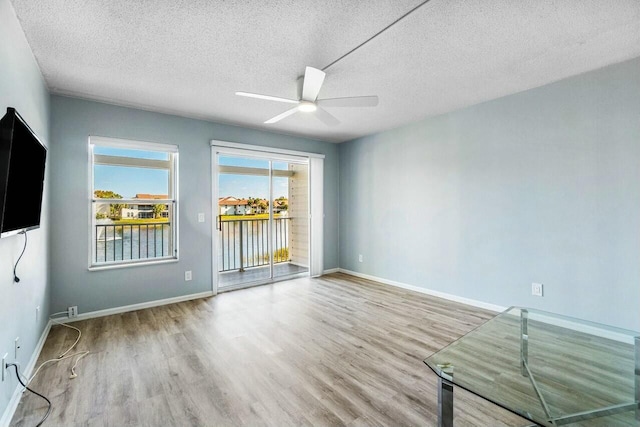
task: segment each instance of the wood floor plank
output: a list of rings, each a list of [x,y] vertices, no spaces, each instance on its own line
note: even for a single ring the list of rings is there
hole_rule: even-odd
[[[436,377],[422,360],[492,317],[492,312],[338,273],[316,278],[302,278],[222,294],[212,297],[73,323],[84,332],[77,349],[91,352],[78,363],[76,379],[69,379],[71,359],[44,367],[31,385],[51,398],[54,409],[45,426],[368,426],[428,426],[436,424]],[[524,420],[496,406],[464,393],[456,394],[456,425],[527,425]],[[12,421],[11,427],[35,425],[46,409],[41,399],[27,393],[22,399]],[[38,363],[64,352],[74,341],[77,333],[61,326],[54,326],[47,339]]]

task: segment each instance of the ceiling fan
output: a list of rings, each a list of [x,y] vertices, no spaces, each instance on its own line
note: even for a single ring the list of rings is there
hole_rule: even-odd
[[[317,98],[326,75],[325,72],[307,65],[303,79],[302,97],[298,100],[284,98],[245,92],[236,92],[236,95],[291,104],[295,104],[296,106],[264,122],[266,124],[272,124],[298,112],[315,112],[316,117],[328,126],[334,126],[340,123],[337,118],[324,109],[324,107],[373,107],[378,105],[378,96],[364,96],[318,99]]]

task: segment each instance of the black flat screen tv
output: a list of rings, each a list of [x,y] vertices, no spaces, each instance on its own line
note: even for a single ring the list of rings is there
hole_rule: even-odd
[[[0,121],[0,238],[40,227],[45,172],[46,154],[46,147],[14,108],[8,108],[6,113]]]

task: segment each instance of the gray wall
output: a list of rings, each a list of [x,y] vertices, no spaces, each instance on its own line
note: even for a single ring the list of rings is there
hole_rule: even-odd
[[[23,368],[28,364],[38,341],[46,325],[49,311],[49,284],[47,274],[48,265],[47,228],[48,219],[47,196],[45,195],[44,207],[42,216],[43,226],[28,233],[28,245],[17,272],[21,280],[18,284],[13,282],[13,266],[22,251],[24,243],[24,236],[14,236],[0,239],[0,357],[9,352],[9,361],[14,362],[14,339],[19,336],[22,345],[18,359]],[[7,107],[15,107],[46,145],[49,139],[49,97],[45,84],[9,0],[0,0],[0,116],[4,116]],[[11,373],[11,379],[0,384],[0,418],[4,412],[13,392],[18,384],[15,374]],[[41,308],[40,319],[36,321],[36,306]],[[45,182],[45,193],[50,188],[48,177]],[[51,168],[48,162],[47,169]]]
[[[212,139],[289,149],[325,154],[324,200],[326,213],[325,222],[325,269],[338,267],[338,256],[335,250],[338,244],[338,211],[334,208],[338,202],[338,147],[334,144],[251,130],[238,127],[121,107],[66,97],[52,96],[51,136],[56,145],[51,156],[51,217],[55,225],[52,229],[51,242],[51,254],[52,310],[62,310],[71,305],[77,305],[80,313],[202,292],[211,290],[212,272],[211,222],[214,218],[211,212],[211,154],[210,143]],[[159,265],[132,267],[101,271],[88,271],[89,237],[89,186],[88,135],[121,138],[179,145],[179,262]],[[184,282],[184,270],[193,270],[193,281]],[[197,223],[198,212],[206,212],[206,223]]]
[[[340,266],[345,269],[503,306],[526,305],[640,331],[640,58],[580,76],[340,145]],[[531,296],[531,282],[544,283],[544,298]],[[363,254],[363,263],[358,263],[357,254]]]

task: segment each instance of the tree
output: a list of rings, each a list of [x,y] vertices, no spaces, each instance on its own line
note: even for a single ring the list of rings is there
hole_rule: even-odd
[[[165,209],[165,205],[163,204],[154,204],[153,206],[153,210],[154,218],[160,218],[161,214]]]
[[[254,213],[263,213],[264,206],[261,199],[256,197],[251,197],[247,198],[247,204],[251,209],[253,214]]]
[[[95,190],[94,193],[95,198],[114,199],[122,199],[121,195],[110,190]]]
[[[120,219],[122,215],[122,209],[124,208],[124,204],[110,204],[110,217],[113,219]]]
[[[95,190],[93,195],[97,198],[110,199],[122,199],[121,195],[110,190]],[[112,218],[121,218],[122,213],[122,209],[123,209],[125,205],[121,203],[113,203],[109,205],[109,216]]]
[[[280,211],[287,210],[288,210],[288,201],[287,197],[283,196],[282,196],[276,199],[275,198],[274,209],[278,206]]]
[[[260,211],[260,213],[265,213],[263,212],[268,211],[269,203],[267,200],[261,199],[257,201],[257,206]]]

